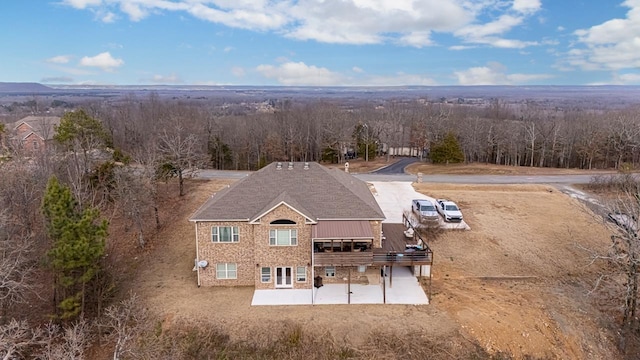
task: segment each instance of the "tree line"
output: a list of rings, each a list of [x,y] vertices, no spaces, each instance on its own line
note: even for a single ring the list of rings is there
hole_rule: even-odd
[[[90,106],[91,115],[101,120],[117,146],[132,154],[158,147],[159,143],[181,138],[192,153],[189,160],[180,160],[188,166],[241,170],[255,170],[273,161],[310,161],[343,162],[350,156],[372,159],[377,156],[388,156],[390,148],[410,148],[429,159],[431,148],[443,141],[451,133],[460,144],[465,161],[505,165],[584,169],[634,167],[640,163],[640,119],[635,108],[608,110],[567,109],[549,108],[538,102],[506,103],[497,99],[484,106],[405,100],[363,101],[361,107],[328,100],[295,103],[290,100],[276,102],[272,111],[237,114],[205,101],[163,100],[152,94],[149,98],[139,99],[132,95],[116,103],[106,103]]]

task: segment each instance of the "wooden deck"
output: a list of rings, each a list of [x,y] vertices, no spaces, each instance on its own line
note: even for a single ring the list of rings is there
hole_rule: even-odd
[[[433,261],[433,253],[426,243],[417,234],[411,238],[407,238],[404,233],[408,225],[400,224],[383,223],[382,226],[383,233],[382,248],[376,248],[363,251],[332,251],[314,252],[314,266],[353,266],[366,265],[389,266],[398,265],[402,266],[425,265],[431,265]]]
[[[383,223],[382,228],[383,234],[385,238],[382,241],[382,249],[386,252],[403,252],[407,249],[406,245],[411,245],[415,246],[419,244],[416,238],[408,238],[404,235],[405,227],[403,224],[397,224]]]
[[[405,236],[404,231],[408,228],[403,224],[383,223],[382,226],[384,238],[381,249],[374,249],[373,263],[377,265],[385,265],[389,266],[398,265],[404,266],[423,265],[431,265],[433,261],[433,253],[426,243],[419,239],[418,235],[409,238]]]

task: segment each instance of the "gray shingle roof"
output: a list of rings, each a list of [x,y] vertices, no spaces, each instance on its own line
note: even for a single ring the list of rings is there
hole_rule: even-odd
[[[14,123],[13,124],[14,129],[23,123],[27,124],[32,130],[32,132],[40,137],[44,140],[51,140],[55,133],[54,127],[59,125],[61,118],[56,116],[28,116]],[[25,137],[29,135],[28,133]]]
[[[288,163],[284,162],[280,169],[273,163],[220,191],[206,201],[191,217],[190,221],[237,220],[255,220],[282,202],[287,204],[314,221],[322,219],[384,219],[384,214],[377,203],[366,183],[338,169],[330,169],[313,162],[309,163],[308,169],[304,169],[304,162],[294,162],[291,170]]]

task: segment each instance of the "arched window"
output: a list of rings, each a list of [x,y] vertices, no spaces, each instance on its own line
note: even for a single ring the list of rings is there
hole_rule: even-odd
[[[297,223],[288,219],[279,219],[271,222],[270,225],[290,225],[288,226],[278,226],[270,229],[269,234],[269,244],[272,246],[297,246],[297,229],[291,227]]]
[[[279,220],[275,220],[270,223],[272,225],[294,225],[297,223],[293,221],[286,219],[277,219]]]

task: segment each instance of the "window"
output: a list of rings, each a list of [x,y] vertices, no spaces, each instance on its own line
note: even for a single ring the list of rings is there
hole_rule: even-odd
[[[335,266],[328,266],[326,267],[325,268],[325,277],[335,277]]]
[[[299,282],[306,282],[306,267],[296,267],[296,281]]]
[[[273,246],[293,246],[297,245],[297,229],[270,229],[270,235],[269,244]]]
[[[262,267],[261,270],[261,282],[263,283],[267,283],[271,282],[271,268],[269,267]]]
[[[295,225],[296,223],[294,221],[286,219],[279,219],[271,222],[270,224],[279,225]]]
[[[216,275],[217,279],[237,279],[237,264],[233,263],[219,263],[217,264],[216,265]]]
[[[211,231],[212,235],[212,242],[239,242],[239,230],[237,226],[214,226]]]

